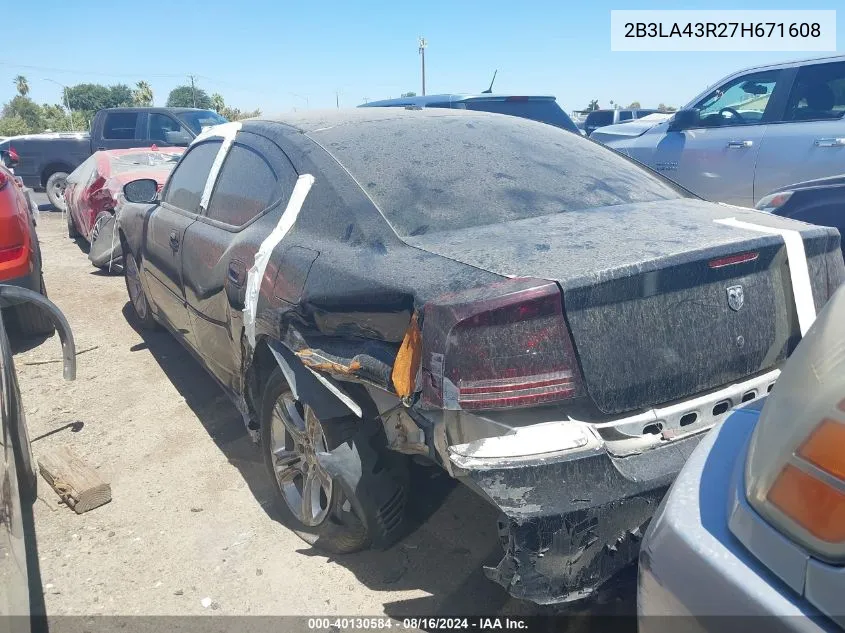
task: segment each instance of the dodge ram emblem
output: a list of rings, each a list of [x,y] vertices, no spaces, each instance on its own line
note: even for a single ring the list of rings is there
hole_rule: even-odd
[[[728,303],[730,308],[735,311],[739,311],[744,305],[744,291],[742,285],[734,285],[726,288]]]

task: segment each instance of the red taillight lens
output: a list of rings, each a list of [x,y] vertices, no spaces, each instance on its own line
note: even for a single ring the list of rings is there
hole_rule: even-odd
[[[110,210],[115,208],[117,204],[112,195],[110,190],[103,188],[92,193],[90,197],[90,201],[92,208],[95,213]]]
[[[425,404],[450,409],[488,409],[530,406],[574,397],[582,393],[582,382],[569,332],[563,317],[561,293],[554,282],[530,279],[514,279],[497,285],[439,298],[425,305],[423,327],[423,399]]]
[[[15,149],[15,148],[10,146],[8,151],[10,159],[15,162],[19,162],[19,155]]]
[[[25,245],[21,245],[10,248],[0,248],[0,263],[5,263],[22,258],[25,252]]]

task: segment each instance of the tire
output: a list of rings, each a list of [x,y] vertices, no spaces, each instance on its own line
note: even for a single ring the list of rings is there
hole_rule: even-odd
[[[327,552],[337,554],[351,553],[372,547],[383,549],[394,543],[404,534],[408,480],[407,461],[404,456],[386,450],[382,425],[372,417],[362,420],[353,415],[324,422],[319,421],[308,406],[294,400],[280,369],[276,366],[264,389],[261,416],[261,445],[266,467],[273,483],[282,522],[310,545]],[[346,466],[342,470],[343,474],[329,475],[308,449],[296,450],[294,435],[281,417],[292,418],[291,411],[298,413],[303,431],[300,437],[309,435],[308,428],[317,430],[303,441],[310,441],[313,450],[330,452],[334,456],[341,456]],[[316,495],[311,495],[310,521],[306,522],[306,504],[302,503],[302,491],[306,480],[305,470],[318,472],[314,480],[318,488]],[[288,465],[298,457],[300,466]],[[290,480],[285,477],[297,472]]]
[[[124,261],[124,277],[127,291],[135,320],[143,330],[157,330],[158,325],[153,316],[151,305],[145,294],[140,278],[140,269],[136,258],[124,243],[123,247]]]
[[[46,192],[49,200],[55,209],[63,211],[67,209],[63,194],[67,178],[69,174],[62,171],[57,171],[50,175],[45,185]]]
[[[24,337],[36,337],[49,336],[53,334],[55,330],[53,323],[45,311],[31,303],[24,303],[15,307],[15,324],[20,334]],[[43,296],[47,297],[46,287],[42,275],[40,279],[40,292]]]

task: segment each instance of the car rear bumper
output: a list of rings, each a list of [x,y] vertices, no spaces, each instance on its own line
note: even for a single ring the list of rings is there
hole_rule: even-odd
[[[507,589],[513,596],[542,604],[570,602],[588,597],[619,572],[636,561],[643,533],[670,485],[709,428],[730,413],[710,414],[716,403],[739,404],[745,396],[759,397],[777,379],[777,369],[693,398],[633,415],[610,420],[585,422],[572,419],[529,424],[504,435],[449,447],[451,472],[501,511],[500,534],[506,554],[497,566],[485,569],[487,576]],[[684,427],[683,420],[694,411],[700,423]],[[659,435],[642,431],[657,422],[663,430]]]
[[[93,265],[99,267],[106,267],[111,263],[119,261],[122,257],[122,246],[115,233],[115,217],[113,214],[98,230],[96,236],[92,235],[88,257]]]
[[[640,555],[638,603],[640,632],[679,630],[724,632],[728,630],[815,631],[835,630],[833,623],[790,588],[748,551],[729,529],[729,508],[737,482],[742,474],[747,445],[764,402],[760,401],[735,411],[704,438],[683,469],[655,516],[646,534]]]
[[[26,288],[35,292],[41,292],[41,286],[40,271],[37,266],[32,266],[33,270],[25,275],[15,277],[8,279],[4,279],[0,276],[0,284]]]

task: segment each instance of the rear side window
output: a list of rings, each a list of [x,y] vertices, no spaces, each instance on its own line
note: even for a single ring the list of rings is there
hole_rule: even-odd
[[[678,199],[690,196],[678,187],[607,148],[563,130],[513,117],[481,117],[464,112],[448,116],[392,119],[332,127],[311,133],[316,141],[334,155],[367,192],[400,236],[411,236],[507,222],[523,219],[634,203]]]
[[[788,102],[785,119],[789,121],[826,120],[842,118],[845,113],[845,62],[812,65],[803,67],[798,72]]]
[[[194,212],[198,209],[204,187],[214,160],[222,142],[218,140],[205,142],[190,148],[182,161],[176,168],[168,182],[167,189],[164,195],[164,202],[184,210]]]
[[[628,121],[633,119],[633,112],[631,111],[620,111],[619,114],[619,120],[620,122],[624,121]]]
[[[613,111],[592,111],[587,117],[585,121],[585,127],[599,127],[613,124]]]
[[[135,139],[139,114],[126,112],[113,112],[106,114],[103,133],[103,138],[115,140]]]
[[[250,135],[256,139],[254,148],[238,143],[233,145],[224,163],[219,175],[205,217],[233,226],[242,226],[261,213],[281,195],[290,195],[298,175],[284,154],[271,143]],[[282,181],[282,191],[276,186]]]

